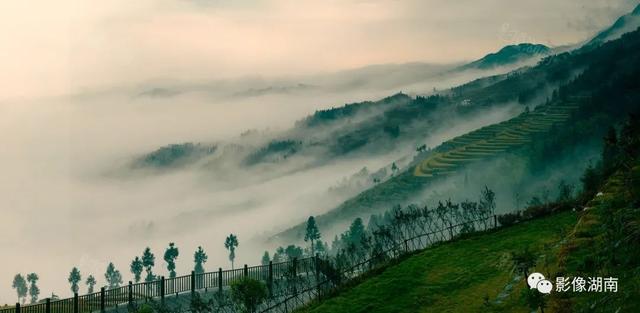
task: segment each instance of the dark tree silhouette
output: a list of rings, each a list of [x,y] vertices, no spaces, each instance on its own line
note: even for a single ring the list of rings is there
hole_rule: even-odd
[[[14,289],[16,289],[17,294],[19,303],[22,298],[22,302],[23,304],[25,302],[28,290],[27,283],[24,277],[20,274],[16,274],[13,280],[12,287]]]
[[[107,267],[105,274],[105,278],[109,289],[114,289],[120,287],[120,284],[122,284],[122,277],[120,271],[115,268],[114,263],[110,262]]]
[[[155,276],[152,271],[153,267],[155,264],[155,257],[153,253],[151,251],[149,247],[147,247],[144,251],[142,257],[142,263],[144,267],[147,274],[145,278],[145,282],[151,282],[155,280]]]
[[[268,265],[271,260],[268,251],[265,251],[262,257],[261,262],[262,265]]]
[[[224,244],[226,249],[229,250],[229,261],[230,259],[232,265],[232,269],[234,269],[235,249],[237,248],[239,244],[237,236],[233,234],[230,234],[226,239]]]
[[[130,270],[133,275],[134,273],[134,279],[136,283],[140,282],[141,278],[141,275],[144,269],[144,267],[141,259],[137,256],[132,261],[130,266]]]
[[[195,263],[194,270],[196,274],[201,274],[205,272],[203,265],[203,264],[207,262],[208,258],[207,254],[204,251],[200,245],[194,254],[194,261]]]
[[[89,275],[86,280],[85,282],[88,288],[87,290],[88,294],[90,294],[94,292],[94,286],[95,286],[97,282],[94,276],[93,275]]]
[[[27,280],[30,284],[29,288],[30,302],[33,304],[37,302],[40,291],[36,284],[39,279],[38,275],[35,273],[31,273],[27,275]]]
[[[78,293],[79,288],[78,284],[81,280],[81,274],[77,267],[73,267],[68,278],[68,282],[69,282],[71,286],[70,290],[74,293]]]
[[[164,254],[164,259],[167,264],[167,268],[170,274],[169,275],[170,278],[175,278],[176,274],[175,270],[176,266],[175,260],[177,259],[179,255],[179,251],[178,249],[173,242],[171,242],[166,250]]]
[[[320,233],[318,228],[314,217],[310,216],[307,222],[306,232],[305,235],[304,240],[305,242],[310,241],[311,243],[311,255],[314,255],[316,249],[314,244],[316,240],[320,239],[321,237],[321,233]]]

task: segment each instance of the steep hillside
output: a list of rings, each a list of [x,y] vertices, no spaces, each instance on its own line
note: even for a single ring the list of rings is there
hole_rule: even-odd
[[[640,3],[633,11],[626,15],[622,16],[615,21],[613,25],[604,30],[599,33],[584,46],[591,47],[600,45],[608,41],[618,39],[625,33],[633,31],[640,27]]]
[[[525,210],[499,216],[500,225],[516,225],[488,233],[482,233],[430,248],[397,264],[345,285],[327,299],[305,308],[304,312],[414,312],[422,311],[453,312],[526,312],[540,309],[544,312],[636,312],[640,306],[640,300],[637,296],[640,291],[640,194],[640,121],[636,115],[630,115],[625,122],[610,130],[604,139],[601,158],[597,164],[584,171],[580,194],[574,198],[571,191],[552,203],[529,207]],[[556,285],[549,296],[529,291],[525,277],[532,272],[540,272]],[[617,279],[617,286],[597,285],[596,277]],[[583,285],[578,281],[573,278],[583,278]],[[559,285],[565,278],[567,285]]]
[[[520,290],[526,286],[522,276],[513,272],[513,265],[510,261],[510,255],[527,245],[535,255],[547,254],[557,249],[564,235],[576,222],[576,214],[572,212],[565,212],[490,233],[440,245],[422,252],[386,269],[380,274],[368,279],[354,287],[340,292],[335,296],[316,305],[300,310],[300,312],[334,313],[343,312],[408,312],[529,312],[532,311],[520,302]]]
[[[513,98],[527,91],[526,86],[539,86],[544,89],[553,82],[570,81],[554,91],[553,96],[542,106],[508,121],[488,127],[444,143],[435,149],[417,154],[415,165],[395,177],[366,191],[347,201],[334,210],[316,218],[325,230],[340,221],[352,220],[356,217],[367,217],[381,208],[403,203],[431,184],[467,165],[509,152],[522,155],[533,170],[546,167],[553,163],[553,156],[566,155],[585,142],[593,142],[603,136],[607,126],[622,119],[636,108],[640,99],[640,57],[637,53],[640,48],[640,32],[636,31],[592,50],[582,50],[546,58],[536,67],[513,74],[505,78],[490,78],[460,87],[469,95],[476,95],[480,98],[500,94],[499,90]],[[279,238],[294,240],[301,238],[304,228],[302,224],[279,234]]]

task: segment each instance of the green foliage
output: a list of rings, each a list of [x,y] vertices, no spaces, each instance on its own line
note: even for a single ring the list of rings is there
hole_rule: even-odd
[[[203,264],[207,262],[208,258],[207,254],[204,251],[200,245],[195,252],[194,255],[194,261],[195,265],[194,268],[194,272],[197,274],[201,274],[205,272],[203,265]]]
[[[192,297],[191,296],[190,307],[190,311],[194,313],[210,313],[214,311],[214,303],[213,299],[206,300],[199,294],[201,293],[194,293]]]
[[[515,252],[512,252],[510,258],[517,272],[521,273],[525,277],[527,277],[529,273],[529,269],[535,266],[537,257],[530,249],[528,246],[523,249]]]
[[[521,300],[532,310],[537,311],[539,308],[543,313],[546,306],[545,295],[534,289],[524,287],[521,292]]]
[[[142,259],[142,264],[147,274],[145,278],[145,282],[151,282],[155,280],[156,279],[154,274],[153,273],[153,267],[155,264],[155,256],[151,251],[149,247],[146,247],[143,253],[141,261]]]
[[[259,305],[266,300],[268,293],[265,284],[257,280],[248,277],[244,277],[231,283],[231,297],[235,304],[240,308],[242,312],[249,313],[254,313]]]
[[[167,270],[168,270],[170,274],[169,278],[175,278],[176,276],[175,268],[176,268],[175,260],[177,259],[179,255],[179,251],[178,249],[173,242],[171,242],[166,250],[164,254],[164,259],[167,264]]]
[[[88,294],[92,294],[94,291],[94,286],[95,286],[97,282],[94,276],[93,275],[89,275],[86,280],[85,283],[88,287],[88,291],[87,292]]]
[[[264,147],[261,148],[247,157],[244,162],[247,165],[253,165],[261,162],[270,161],[276,161],[281,159],[285,159],[297,153],[302,146],[302,142],[297,140],[288,140],[274,140],[270,142]]]
[[[122,283],[122,277],[120,271],[115,268],[114,263],[110,262],[107,267],[105,274],[105,279],[107,283],[107,287],[110,289],[114,289],[119,287]]]
[[[174,144],[162,147],[155,151],[146,155],[137,162],[136,165],[141,166],[148,166],[160,168],[173,167],[177,167],[198,159],[199,158],[212,153],[216,150],[216,146],[205,146],[200,144],[188,143],[181,144]]]
[[[232,265],[232,269],[234,268],[235,250],[238,246],[239,244],[237,236],[233,234],[230,234],[225,240],[224,246],[229,252],[229,260],[231,261]]]
[[[27,282],[24,277],[20,274],[16,274],[13,279],[12,288],[16,290],[19,302],[21,298],[22,299],[22,303],[24,303],[28,292],[28,289]]]
[[[132,261],[130,265],[130,271],[134,276],[134,280],[136,283],[140,282],[141,278],[142,271],[144,270],[144,267],[141,259],[137,256]]]
[[[320,239],[321,238],[321,234],[318,228],[314,217],[310,216],[307,222],[307,226],[304,241],[310,241],[311,243],[311,255],[314,255],[316,250],[314,243],[315,241]]]
[[[81,280],[81,274],[77,267],[73,267],[68,278],[68,281],[71,285],[71,291],[74,293],[78,293],[79,288],[78,284]]]
[[[27,275],[27,281],[30,283],[29,290],[30,301],[32,305],[33,304],[37,302],[40,291],[39,286],[38,288],[36,284],[39,279],[38,275],[35,273],[31,273]]]
[[[268,251],[265,251],[261,259],[261,264],[264,265],[268,265],[270,263],[271,259]]]
[[[556,230],[574,226],[577,219],[575,213],[563,212],[538,219],[528,221],[492,232],[469,236],[461,240],[435,246],[381,270],[378,274],[350,288],[343,289],[334,296],[299,311],[310,313],[361,313],[370,312],[385,313],[408,312],[487,312],[485,295],[491,304],[491,312],[530,312],[518,296],[521,288],[529,288],[521,284],[515,285],[513,291],[499,303],[495,303],[498,295],[513,278],[510,264],[506,258],[516,246],[527,245],[533,250],[541,250],[546,242],[557,242],[563,239]]]

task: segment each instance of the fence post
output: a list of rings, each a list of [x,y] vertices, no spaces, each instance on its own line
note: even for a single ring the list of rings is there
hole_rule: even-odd
[[[409,251],[408,244],[408,240],[404,240],[405,252],[408,253]]]
[[[101,287],[100,296],[100,312],[105,312],[105,288],[103,287]]]
[[[294,258],[292,264],[293,262],[293,276],[297,276],[297,265],[298,259],[296,258]]]
[[[493,215],[494,221],[494,228],[497,228],[497,215]]]
[[[73,298],[73,311],[74,313],[78,313],[79,311],[79,303],[78,294],[79,293],[75,292]]]
[[[222,274],[223,276],[222,269],[223,268],[219,268],[218,273],[218,286],[220,295],[222,295],[223,287],[223,279]]]
[[[196,278],[195,271],[192,271],[191,274],[191,291],[192,297],[195,293],[196,285]]]
[[[161,302],[164,302],[165,294],[165,277],[163,276],[161,276],[160,283],[161,284],[160,289]]]
[[[319,257],[320,259],[319,253],[316,253],[315,256],[314,260],[315,274],[316,284],[319,283],[320,277],[320,273],[319,264],[320,262]]]
[[[273,262],[271,261],[269,261],[268,274],[268,282],[269,296],[273,297]]]
[[[20,307],[20,303],[18,302],[17,302],[15,307],[15,311],[16,313],[20,313],[21,309]]]
[[[128,301],[129,305],[132,305],[133,303],[133,290],[132,281],[129,281],[128,284]]]
[[[51,303],[50,298],[46,298],[45,307],[45,313],[51,313]]]
[[[244,266],[244,276],[245,278],[248,277],[248,267],[246,263]]]

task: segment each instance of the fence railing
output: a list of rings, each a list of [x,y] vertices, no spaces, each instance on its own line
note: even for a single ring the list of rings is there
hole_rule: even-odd
[[[409,253],[425,249],[434,244],[440,242],[449,241],[464,233],[463,230],[473,229],[476,233],[478,229],[487,230],[497,227],[497,215],[492,215],[486,217],[457,224],[442,228],[438,230],[418,235],[401,241],[397,243],[390,248],[375,255],[367,259],[351,265],[339,271],[340,279],[325,279],[318,281],[314,286],[308,286],[299,292],[284,297],[281,301],[263,308],[260,312],[264,313],[269,312],[288,313],[321,298],[334,291],[342,285],[349,281],[388,263],[389,260],[396,259]],[[472,225],[474,228],[467,228]]]
[[[286,288],[282,288],[278,281],[290,276],[302,276],[317,277],[317,256],[287,261],[275,263],[271,262],[267,265],[251,266],[246,265],[241,269],[225,270],[219,269],[213,272],[197,273],[193,271],[188,275],[171,278],[162,277],[150,282],[134,283],[130,281],[127,285],[110,289],[104,287],[98,292],[82,295],[74,294],[72,298],[60,299],[45,299],[35,304],[28,304],[24,305],[17,303],[12,307],[0,307],[0,313],[76,313],[105,312],[115,308],[130,307],[141,301],[147,301],[151,299],[159,299],[163,301],[165,297],[190,293],[193,294],[197,291],[209,291],[222,293],[231,286],[232,282],[243,277],[248,277],[262,281],[266,284],[272,299],[287,295]]]
[[[250,277],[264,282],[269,290],[269,300],[260,306],[258,312],[289,312],[316,299],[320,298],[339,287],[345,282],[360,276],[408,253],[424,249],[438,242],[448,241],[471,229],[488,229],[497,227],[497,217],[493,215],[445,227],[397,241],[389,248],[376,254],[365,260],[359,260],[341,269],[338,274],[340,279],[329,278],[319,264],[322,260],[317,256],[276,263],[271,262],[267,265],[251,266],[230,270],[219,270],[210,272],[198,273],[170,278],[161,277],[151,282],[134,283],[111,289],[101,288],[99,292],[82,295],[75,294],[73,297],[64,299],[47,299],[35,304],[22,305],[18,302],[14,307],[0,308],[0,313],[90,313],[97,312],[104,313],[108,311],[118,312],[122,309],[134,308],[138,303],[152,299],[164,301],[166,296],[178,298],[184,295],[190,298],[197,292],[215,292],[218,296],[215,306],[221,311],[235,312],[224,293],[231,286],[232,282],[243,277]]]

